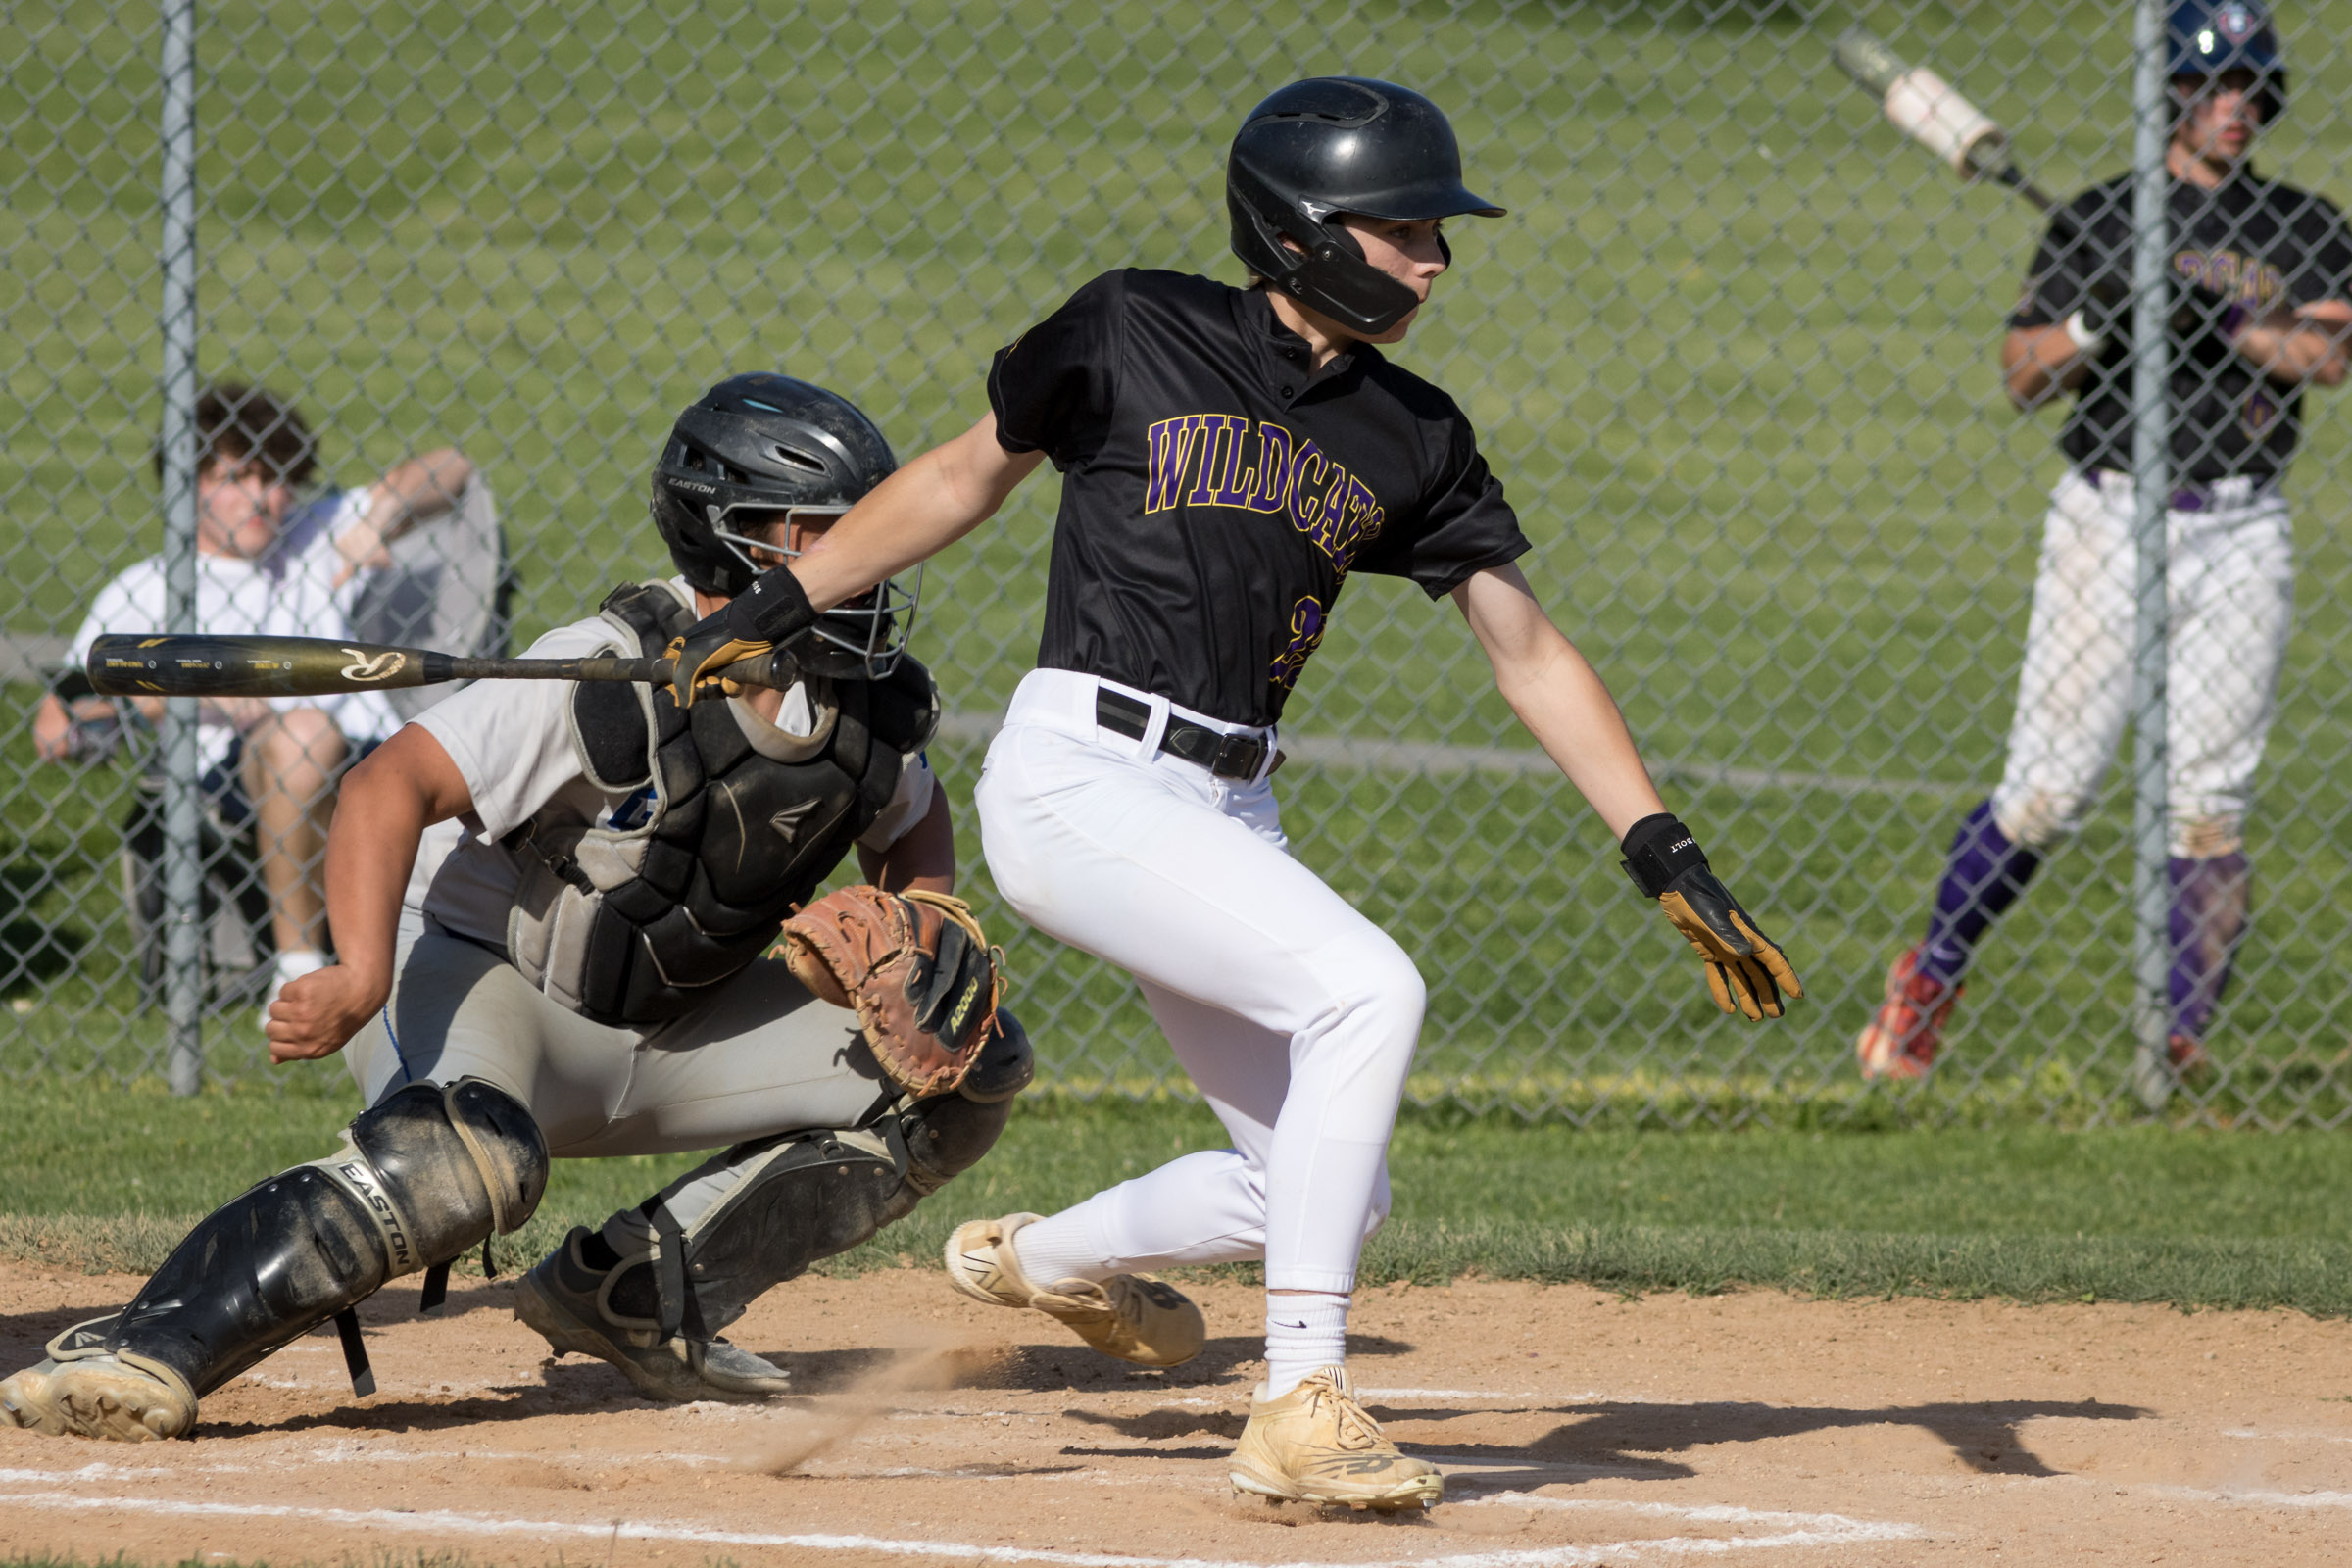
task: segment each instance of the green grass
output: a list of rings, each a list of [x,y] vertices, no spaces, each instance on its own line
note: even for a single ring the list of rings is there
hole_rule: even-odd
[[[2291,1306],[2327,1315],[2352,1313],[2352,1172],[2334,1136],[2300,1132],[2254,1140],[2206,1131],[2144,1128],[2067,1132],[2028,1125],[1995,1130],[1686,1133],[1585,1131],[1501,1117],[1407,1111],[1393,1146],[1394,1216],[1365,1257],[1365,1279],[1437,1282],[1464,1274],[1590,1283],[1627,1291],[1770,1285],[1828,1295],[1907,1294],[2170,1301],[2183,1306]],[[87,1268],[152,1268],[196,1216],[263,1176],[325,1152],[357,1103],[347,1093],[244,1091],[175,1100],[146,1085],[124,1090],[37,1079],[8,1096],[0,1112],[0,1251]],[[829,1267],[845,1270],[931,1257],[959,1218],[1025,1207],[1049,1212],[1188,1151],[1223,1143],[1212,1117],[1189,1101],[1079,1102],[1052,1094],[1027,1098],[993,1154],[913,1216]],[[558,1162],[539,1214],[502,1250],[511,1261],[544,1251],[573,1223],[596,1223],[694,1162],[680,1156]]]
[[[200,32],[203,366],[298,387],[339,478],[363,481],[416,445],[453,438],[480,459],[506,503],[528,635],[660,560],[641,509],[645,466],[674,409],[722,371],[774,362],[858,397],[907,455],[976,417],[989,355],[1096,270],[1136,261],[1232,274],[1214,173],[1238,108],[1293,74],[1346,68],[1412,80],[1455,111],[1472,174],[1512,216],[1457,225],[1458,269],[1399,358],[1457,392],[1530,527],[1530,575],[1611,681],[1678,807],[1808,979],[1809,1002],[1770,1031],[1717,1018],[1664,926],[1627,897],[1602,832],[1562,784],[1496,773],[1420,776],[1299,766],[1283,777],[1289,830],[1305,859],[1408,944],[1434,984],[1422,1098],[1627,1125],[2000,1118],[2128,1121],[2128,813],[2113,797],[1986,949],[1943,1079],[1920,1097],[1862,1093],[1846,1058],[1892,951],[1911,936],[1954,818],[1998,765],[2055,420],[2015,418],[1998,397],[1991,353],[2035,231],[2020,204],[1952,183],[1888,130],[1829,59],[1828,39],[1857,18],[1937,67],[2008,126],[2042,183],[2064,190],[2124,161],[2128,41],[2112,8],[2075,1],[1955,21],[1933,6],[1303,5],[817,4],[781,14],[597,9],[523,17],[462,0],[413,6],[240,0],[207,8]],[[155,417],[152,22],[82,1],[1,20],[0,121],[42,129],[0,145],[0,376],[19,411],[0,432],[10,632],[65,631],[101,580],[157,543],[145,454]],[[2262,914],[2216,1044],[2232,1073],[2180,1115],[2215,1125],[2338,1125],[2352,1109],[2345,1013],[2352,741],[2340,698],[2352,605],[2343,419],[2323,396],[2295,477],[2305,591],[2253,833]],[[0,1021],[0,1074],[62,1064],[143,1071],[161,1038],[123,975],[130,949],[111,903],[113,776],[35,769],[13,740],[0,769],[0,993],[31,1009]],[[1523,746],[1451,612],[1392,582],[1356,581],[1291,710],[1298,731]],[[931,571],[919,646],[960,710],[998,707],[1033,652],[1055,484],[1045,477]],[[1010,943],[1049,1071],[1070,1085],[1152,1087],[1168,1068],[1131,986],[1017,931]],[[2297,103],[2264,144],[2269,169],[2346,197],[2352,119],[2331,109],[2352,0],[2325,0],[2290,17]],[[1705,784],[1718,765],[1886,782],[1879,792]],[[216,1070],[260,1074],[248,1029],[228,1019]],[[960,795],[979,758],[954,745],[934,755]]]

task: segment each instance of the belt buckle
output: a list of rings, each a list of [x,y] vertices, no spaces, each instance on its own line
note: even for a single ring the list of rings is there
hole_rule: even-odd
[[[1263,760],[1264,744],[1261,739],[1236,734],[1222,734],[1209,769],[1215,774],[1231,779],[1242,780],[1253,777]]]

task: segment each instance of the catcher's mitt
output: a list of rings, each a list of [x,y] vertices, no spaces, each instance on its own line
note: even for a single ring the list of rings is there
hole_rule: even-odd
[[[769,956],[783,960],[801,983],[822,1001],[855,1008],[876,1060],[892,1079],[917,1098],[949,1092],[960,1083],[995,1031],[1002,985],[1002,955],[991,947],[965,902],[923,890],[895,895],[869,885],[852,885],[817,900],[788,920]]]

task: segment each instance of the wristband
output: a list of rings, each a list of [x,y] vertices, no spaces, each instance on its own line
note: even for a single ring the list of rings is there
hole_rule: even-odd
[[[1662,896],[1677,877],[1692,867],[1708,868],[1707,858],[1689,830],[1673,813],[1657,813],[1639,820],[1627,833],[1620,849],[1626,858],[1620,864],[1636,887],[1648,899]]]
[[[782,645],[814,625],[818,616],[802,586],[788,568],[779,566],[760,574],[744,594],[736,596],[727,607],[728,625],[741,640]]]
[[[2081,355],[2096,354],[2107,341],[2106,333],[2089,328],[2083,310],[2077,310],[2064,320],[2063,327]]]

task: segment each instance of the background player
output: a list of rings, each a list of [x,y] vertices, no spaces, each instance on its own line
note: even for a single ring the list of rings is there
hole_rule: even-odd
[[[1230,1470],[1236,1487],[1269,1495],[1388,1509],[1428,1505],[1441,1492],[1435,1467],[1401,1454],[1354,1399],[1344,1369],[1346,1321],[1360,1246],[1388,1210],[1384,1154],[1423,1019],[1424,984],[1405,951],[1288,855],[1272,786],[1277,721],[1350,571],[1401,576],[1456,603],[1516,712],[1623,842],[1630,872],[1702,953],[1719,1004],[1776,1017],[1796,977],[1710,872],[1690,834],[1664,809],[1607,690],[1540,607],[1514,563],[1529,547],[1458,407],[1372,346],[1401,341],[1449,259],[1442,220],[1501,211],[1466,190],[1447,120],[1423,96],[1382,81],[1320,77],[1284,88],[1252,111],[1233,145],[1226,183],[1236,252],[1255,277],[1248,289],[1162,270],[1104,273],[996,358],[984,418],[886,482],[789,572],[772,573],[680,644],[682,674],[800,634],[817,612],[974,529],[1048,457],[1064,475],[1038,668],[1023,679],[975,795],[997,886],[1040,929],[1132,972],[1175,1053],[1234,1139],[1231,1150],[1195,1153],[1047,1220],[1024,1214],[964,1225],[947,1250],[956,1288],[983,1300],[1054,1312],[1092,1292],[1106,1320],[1087,1326],[1092,1343],[1153,1365],[1179,1359],[1200,1342],[1198,1311],[1137,1268],[1263,1258],[1268,1289],[1267,1370]]]
[[[2352,318],[2352,234],[2326,199],[2256,175],[2249,161],[2255,133],[2284,107],[2287,74],[2269,20],[2253,3],[2185,0],[2170,14],[2171,81],[2178,114],[2168,148],[2172,313],[2169,679],[2172,1064],[2182,1073],[2207,1068],[2204,1041],[2248,919],[2244,822],[2291,622],[2292,543],[2289,512],[2278,486],[2300,435],[2304,386],[2341,383]],[[2072,465],[2051,497],[2003,780],[1960,824],[1922,942],[1895,958],[1881,1006],[1856,1043],[1862,1072],[1872,1078],[1918,1078],[1930,1069],[1977,941],[2017,898],[2055,843],[2076,829],[2113,756],[2129,713],[2133,628],[2132,319],[2107,302],[2128,298],[2132,266],[2133,180],[2128,172],[2083,191],[2054,213],[2000,349],[2006,389],[2021,410],[2074,392],[2060,443]]]
[[[781,1392],[786,1374],[720,1337],[757,1296],[902,1215],[991,1147],[1029,1072],[1026,1043],[1009,1021],[959,1087],[918,1098],[885,1075],[852,1012],[816,1000],[762,949],[854,844],[867,877],[891,887],[945,892],[955,873],[948,805],[919,753],[938,713],[930,676],[901,651],[911,601],[887,587],[830,614],[800,656],[804,680],[678,710],[665,690],[592,683],[480,681],[434,707],[352,771],[328,848],[328,887],[341,962],[292,983],[269,1016],[274,1057],[344,1056],[368,1102],[340,1154],[265,1181],[201,1223],[124,1310],[67,1330],[43,1364],[0,1383],[0,1423],[128,1441],[185,1433],[210,1390],[332,1315],[357,1347],[350,1308],[392,1278],[437,1265],[530,1217],[553,1156],[645,1154],[732,1146],[594,1232],[578,1227],[519,1284],[516,1313],[556,1348],[606,1358],[650,1396],[680,1399]],[[681,416],[654,474],[653,511],[681,575],[614,591],[603,615],[554,630],[532,646],[536,658],[655,650],[825,527],[895,466],[881,433],[844,399],[778,374],[721,382]],[[456,816],[467,832],[446,858],[411,877],[422,830]]]

